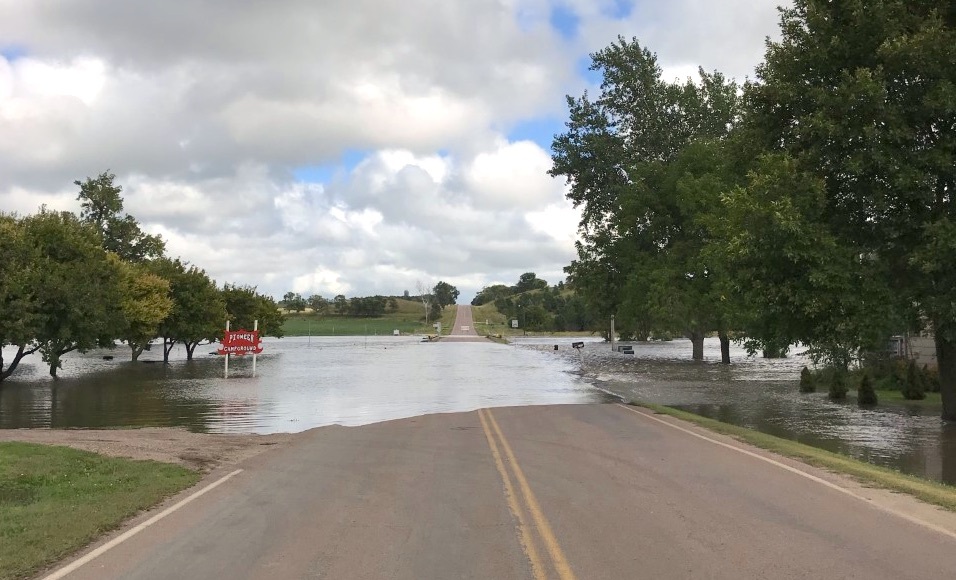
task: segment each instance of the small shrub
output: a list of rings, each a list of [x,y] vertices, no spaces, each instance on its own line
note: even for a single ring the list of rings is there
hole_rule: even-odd
[[[909,400],[921,400],[925,398],[925,389],[923,379],[919,370],[915,362],[911,360],[908,365],[906,373],[906,378],[901,390],[904,399]]]
[[[926,391],[936,393],[940,392],[940,386],[938,369],[928,369],[925,364],[923,367],[923,374],[926,386]]]
[[[806,366],[801,370],[800,377],[800,382],[799,391],[802,393],[812,393],[816,391],[816,381],[811,371]]]
[[[832,400],[842,400],[846,399],[848,388],[846,382],[845,372],[836,371],[838,372],[834,372],[829,387],[829,398]]]
[[[864,373],[858,389],[858,402],[859,406],[870,406],[878,404],[878,398],[873,386],[872,382],[868,373]]]

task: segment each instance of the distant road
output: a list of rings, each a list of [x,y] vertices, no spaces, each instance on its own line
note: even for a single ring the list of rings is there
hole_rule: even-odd
[[[446,341],[469,342],[474,341],[486,341],[484,337],[479,336],[475,329],[474,325],[472,309],[471,305],[458,305],[455,323],[453,328],[450,334],[441,340]]]
[[[231,479],[67,575],[71,579],[119,579],[148,580],[189,578],[268,579],[292,578],[429,580],[462,579],[544,580],[864,578],[870,580],[950,578],[956,568],[956,540],[952,534],[900,517],[809,474],[796,462],[767,460],[763,452],[747,451],[734,442],[717,442],[693,427],[616,404],[502,408],[465,413],[431,415],[352,428],[324,427],[302,435],[295,443],[246,461]]]

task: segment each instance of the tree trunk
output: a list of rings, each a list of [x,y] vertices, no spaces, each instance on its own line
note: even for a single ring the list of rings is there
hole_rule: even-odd
[[[200,341],[195,342],[185,342],[184,344],[186,348],[187,352],[187,361],[192,361],[195,348],[196,348]]]
[[[135,362],[137,361],[139,356],[141,355],[145,348],[145,345],[135,345],[131,343],[130,345],[131,351],[132,361]]]
[[[693,347],[693,361],[702,361],[704,358],[704,333],[696,331],[689,332]]]
[[[168,364],[169,360],[169,356],[172,349],[175,344],[175,340],[167,342],[167,337],[163,336],[163,360],[164,364]]]
[[[57,378],[57,372],[59,364],[60,355],[52,355],[50,358],[50,363],[49,372],[52,377],[56,379]]]
[[[944,329],[937,325],[935,339],[937,360],[938,364],[940,388],[943,409],[942,418],[949,421],[956,421],[956,342],[945,338]]]
[[[718,334],[720,342],[721,354],[721,363],[727,365],[731,364],[730,355],[730,340],[725,331],[719,331]]]
[[[0,351],[0,382],[12,375],[18,366],[21,360],[26,356],[30,355],[38,350],[38,346],[27,351],[25,345],[18,346],[17,352],[7,368],[4,370],[3,363],[2,351]]]

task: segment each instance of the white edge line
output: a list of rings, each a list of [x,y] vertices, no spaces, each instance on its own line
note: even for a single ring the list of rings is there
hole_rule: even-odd
[[[242,469],[237,469],[198,491],[174,505],[148,519],[110,541],[64,567],[43,578],[43,580],[57,580],[64,577],[118,545],[134,536],[146,528],[152,525],[225,482],[243,471]]]
[[[615,404],[644,418],[656,421],[660,423],[716,445],[732,450],[770,464],[830,488],[834,490],[864,502],[877,509],[904,519],[910,522],[937,532],[956,540],[956,532],[938,525],[928,522],[903,512],[878,504],[867,498],[826,480],[799,469],[746,449],[711,438],[704,435],[656,417],[651,414],[639,411],[621,403]]]

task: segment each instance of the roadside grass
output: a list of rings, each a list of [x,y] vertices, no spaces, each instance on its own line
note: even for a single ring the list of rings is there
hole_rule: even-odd
[[[95,540],[98,536],[119,526],[126,519],[199,481],[200,473],[176,465],[107,457],[66,447],[21,443],[0,443],[0,580],[25,578]]]
[[[898,390],[876,390],[879,404],[889,403],[890,404],[916,405],[925,407],[942,408],[941,394],[937,392],[927,392],[925,398],[921,400],[908,400],[903,397],[903,393]]]
[[[423,334],[428,330],[420,320],[384,316],[380,318],[348,317],[322,317],[309,314],[288,315],[283,325],[284,336],[353,336],[376,335],[391,335],[396,328],[405,334]],[[433,334],[435,329],[430,329]]]
[[[326,315],[316,315],[308,311],[300,313],[286,313],[283,328],[285,336],[354,336],[375,335],[392,335],[396,329],[405,334],[435,334],[434,321],[429,321],[427,326],[424,321],[424,309],[421,303],[413,300],[397,299],[398,307],[396,311],[387,313],[380,317],[357,317]],[[451,334],[457,313],[455,306],[449,306],[443,310],[441,319],[443,335]]]
[[[497,310],[491,302],[486,304],[472,307],[472,314],[476,332],[480,335],[487,336],[512,334],[513,330],[510,327],[506,317]]]
[[[443,335],[450,335],[454,330],[454,326],[457,316],[457,305],[451,305],[444,308],[441,316],[442,332]]]
[[[773,452],[800,460],[812,465],[848,475],[866,484],[908,494],[924,501],[956,512],[956,487],[924,479],[854,459],[847,456],[739,426],[729,424],[681,410],[655,404],[634,402],[630,404],[687,421],[708,429]]]
[[[301,313],[287,313],[283,325],[283,331],[286,336],[351,336],[378,335],[391,335],[396,328],[406,334],[424,334],[430,329],[424,325],[424,310],[422,304],[416,300],[397,299],[398,310],[387,313],[380,317],[362,317],[340,316],[330,313],[326,315],[317,315],[308,310]],[[432,327],[430,332],[435,333]]]

